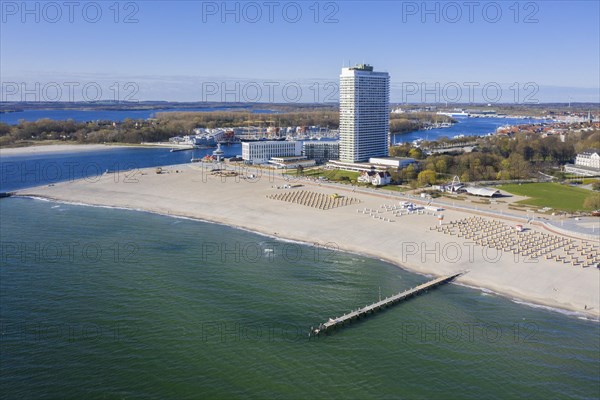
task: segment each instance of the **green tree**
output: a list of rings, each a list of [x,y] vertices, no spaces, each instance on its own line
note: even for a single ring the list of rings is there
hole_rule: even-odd
[[[435,184],[436,180],[436,175],[435,171],[429,170],[424,170],[419,173],[418,176],[417,180],[420,186],[432,185]]]
[[[465,171],[460,177],[461,182],[469,182],[471,181],[471,177],[469,171]]]
[[[409,152],[409,157],[416,159],[422,159],[423,157],[423,151],[419,148],[411,148]]]
[[[409,154],[411,147],[412,146],[408,143],[404,143],[404,144],[393,146],[391,146],[389,152],[391,157],[407,157]]]
[[[511,144],[508,138],[504,137],[503,137],[496,143],[495,150],[500,152],[498,153],[504,157],[508,157],[511,152]]]
[[[477,156],[479,155],[475,154],[471,153],[470,156],[469,171],[469,175],[472,181],[477,181],[482,179],[482,171],[483,169],[481,159]]]
[[[600,194],[595,193],[585,199],[583,204],[584,208],[589,209],[596,210],[600,209]]]
[[[435,169],[438,173],[442,173],[443,174],[447,173],[448,167],[446,160],[443,158],[439,158],[435,163]]]
[[[526,161],[530,161],[533,157],[535,153],[534,149],[531,146],[527,145],[523,145],[521,149],[521,153],[523,157]]]
[[[524,179],[529,177],[530,173],[530,164],[522,158],[524,157],[517,153],[512,153],[508,158],[501,161],[501,170],[498,174],[498,179],[506,180],[513,179]]]
[[[407,167],[401,170],[400,173],[400,177],[405,181],[409,181],[414,180],[417,176],[416,170],[413,164],[412,164]]]
[[[9,135],[11,130],[9,125],[5,123],[0,122],[0,136],[4,136]]]
[[[510,174],[513,179],[524,179],[529,177],[530,173],[530,164],[524,160],[523,156],[517,153],[514,153],[507,159],[510,164]]]

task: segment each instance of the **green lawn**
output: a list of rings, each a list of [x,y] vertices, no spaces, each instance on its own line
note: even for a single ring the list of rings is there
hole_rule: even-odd
[[[400,192],[405,192],[411,190],[411,188],[404,187],[395,185],[388,185],[386,186],[382,186],[381,189]]]
[[[348,177],[349,180],[356,180],[360,173],[352,171],[336,170],[326,170],[322,168],[316,168],[314,169],[304,170],[302,175],[304,176],[317,178],[321,176],[326,178],[331,181],[342,181],[343,177]],[[292,170],[287,172],[288,174],[292,175],[296,175],[296,170]]]
[[[589,190],[563,185],[556,183],[531,183],[527,184],[511,184],[499,186],[498,188],[505,191],[517,195],[526,196],[530,198],[517,202],[523,204],[541,207],[549,207],[557,210],[572,211],[576,211],[585,210],[583,203],[586,198],[594,194],[594,192]]]

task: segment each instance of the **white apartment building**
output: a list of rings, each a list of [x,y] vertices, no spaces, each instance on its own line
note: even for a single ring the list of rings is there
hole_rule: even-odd
[[[600,151],[595,149],[588,149],[576,155],[575,164],[566,164],[564,167],[565,172],[583,176],[596,176],[600,175]]]
[[[264,164],[274,157],[286,157],[301,156],[302,148],[302,142],[298,141],[257,141],[253,142],[242,142],[242,157],[244,162],[252,164]]]
[[[587,149],[589,150],[584,151],[576,156],[575,165],[587,167],[589,168],[600,169],[600,152],[592,149]]]
[[[343,68],[340,77],[340,162],[361,162],[368,161],[370,157],[386,157],[388,153],[389,107],[389,74],[384,72],[374,72],[371,65],[360,64],[354,67]]]

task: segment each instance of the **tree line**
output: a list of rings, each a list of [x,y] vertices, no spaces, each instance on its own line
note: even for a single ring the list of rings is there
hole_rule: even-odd
[[[539,171],[552,175],[561,175],[560,166],[572,161],[578,152],[590,147],[597,147],[600,142],[600,130],[569,133],[563,142],[557,135],[544,137],[530,134],[517,134],[511,137],[493,136],[476,139],[476,147],[472,152],[466,153],[459,152],[427,155],[425,149],[430,143],[423,143],[421,147],[415,147],[409,143],[390,147],[390,156],[409,157],[419,160],[419,168],[409,167],[397,173],[396,180],[416,186],[422,186],[451,180],[453,176],[459,176],[462,182],[502,180],[527,179],[535,177]],[[458,144],[466,138],[457,139]],[[454,142],[448,139],[448,143]]]

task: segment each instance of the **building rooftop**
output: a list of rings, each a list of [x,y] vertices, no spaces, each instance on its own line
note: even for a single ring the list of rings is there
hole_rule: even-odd
[[[281,160],[285,162],[290,161],[301,160],[305,160],[308,158],[305,156],[283,156],[281,157],[272,157],[272,159],[274,159]]]
[[[579,154],[591,155],[595,153],[596,153],[600,154],[600,150],[593,148],[590,148],[586,149],[580,153]]]
[[[348,68],[351,70],[370,71],[372,72],[373,70],[373,66],[366,64],[357,64],[356,66]]]
[[[467,194],[468,193],[474,195],[480,196],[491,197],[495,195],[500,194],[500,191],[496,189],[492,188],[482,187],[466,187]]]
[[[371,157],[372,160],[386,160],[401,161],[410,160],[415,161],[415,159],[410,157],[390,156],[383,156],[379,157]]]

